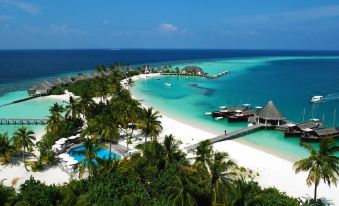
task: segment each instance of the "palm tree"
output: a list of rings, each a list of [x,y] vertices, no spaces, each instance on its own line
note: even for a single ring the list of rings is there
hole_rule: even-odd
[[[197,202],[193,194],[193,190],[192,188],[193,186],[187,175],[183,175],[181,176],[177,175],[174,180],[173,183],[169,189],[169,193],[168,200],[173,204],[171,205],[185,206],[190,205],[188,206],[193,206],[197,205]]]
[[[97,174],[97,165],[96,165],[99,159],[98,155],[97,157],[97,153],[101,148],[102,150],[102,146],[99,144],[98,143],[95,138],[85,138],[84,142],[83,146],[84,144],[85,149],[80,151],[77,151],[76,153],[84,156],[84,159],[79,162],[79,177],[81,177],[87,168],[89,173],[89,176],[93,176]]]
[[[10,161],[11,157],[11,155],[15,152],[15,148],[10,139],[9,138],[7,133],[3,133],[5,134],[0,134],[0,162],[8,163]]]
[[[71,117],[73,120],[79,117],[80,113],[81,113],[80,102],[79,100],[71,96],[69,98],[69,103],[65,108],[66,112],[65,116],[67,117]]]
[[[128,91],[132,90],[131,89],[135,84],[135,83],[132,78],[128,78],[125,83],[126,88],[127,86]]]
[[[50,132],[57,134],[62,129],[64,125],[63,124],[63,119],[62,112],[64,112],[64,107],[61,105],[57,103],[55,103],[49,110],[51,114],[48,118],[46,128],[47,131]]]
[[[27,171],[29,170],[26,168],[25,157],[25,152],[28,151],[32,151],[36,137],[34,135],[36,134],[31,130],[29,130],[25,127],[21,127],[15,132],[13,138],[15,147],[19,149],[23,149],[23,157],[24,165]]]
[[[170,135],[166,135],[164,139],[164,143],[163,144],[165,159],[166,166],[170,165],[171,164],[176,161],[180,161],[184,156],[182,152],[180,151],[179,146],[180,142],[175,140],[172,134]]]
[[[305,143],[300,144],[310,153],[310,156],[304,159],[298,161],[294,164],[295,172],[298,173],[302,171],[307,171],[309,172],[308,176],[306,180],[307,185],[309,186],[313,184],[315,185],[314,190],[314,200],[317,201],[317,188],[321,180],[330,186],[332,182],[335,186],[338,180],[339,170],[339,157],[335,156],[335,152],[339,152],[339,146],[335,145],[335,139],[325,139],[320,142],[320,150],[318,151],[309,144]]]
[[[217,152],[213,154],[212,159],[207,162],[207,163],[209,170],[210,175],[211,195],[211,205],[227,205],[228,201],[228,193],[236,175],[235,171],[236,165],[233,161],[229,159],[229,157],[228,153],[221,152]]]
[[[153,108],[151,107],[149,108],[143,108],[142,112],[142,116],[140,122],[139,120],[138,126],[141,130],[142,134],[144,134],[145,138],[145,142],[146,142],[148,137],[155,138],[158,136],[162,129],[161,121],[158,119],[162,117],[158,111],[153,112]]]
[[[195,154],[196,152],[195,164],[200,165],[205,169],[207,169],[207,164],[210,159],[211,159],[213,151],[211,144],[212,143],[208,140],[203,140],[205,141],[200,142],[197,148]]]

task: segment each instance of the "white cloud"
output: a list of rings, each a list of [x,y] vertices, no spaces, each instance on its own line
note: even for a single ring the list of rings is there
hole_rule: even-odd
[[[158,28],[159,31],[167,33],[178,31],[178,27],[175,26],[175,25],[167,23],[162,23]]]
[[[30,14],[31,14],[35,15],[40,14],[40,8],[35,5],[21,1],[13,0],[0,0],[0,5],[4,6],[6,7],[11,6],[19,10],[21,10]]]
[[[73,28],[70,27],[65,24],[61,25],[51,25],[51,30],[53,33],[64,34],[84,34],[85,32],[79,29]]]

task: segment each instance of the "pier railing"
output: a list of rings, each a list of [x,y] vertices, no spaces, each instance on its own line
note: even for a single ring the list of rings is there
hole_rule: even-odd
[[[217,74],[212,75],[204,74],[188,73],[160,73],[161,75],[170,76],[180,76],[195,77],[199,77],[211,79],[219,78],[220,77],[228,74],[228,71],[224,71],[222,72],[221,72]]]
[[[6,124],[7,125],[17,125],[15,124],[21,125],[38,124],[45,124],[47,123],[47,119],[39,118],[26,118],[28,119],[22,118],[0,118],[0,125]]]
[[[225,134],[212,138],[208,139],[211,143],[212,144],[223,141],[228,140],[230,140],[238,138],[254,132],[265,128],[266,126],[262,124],[256,124],[256,125],[245,128],[240,129],[229,133]],[[196,144],[194,144],[186,147],[184,148],[188,151],[194,150],[199,146],[200,142]]]

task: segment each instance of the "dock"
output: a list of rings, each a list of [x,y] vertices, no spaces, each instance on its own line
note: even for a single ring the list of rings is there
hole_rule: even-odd
[[[168,76],[180,76],[195,77],[199,77],[203,78],[212,79],[218,78],[228,74],[230,72],[226,71],[222,71],[224,72],[221,72],[217,74],[211,75],[211,76],[205,73],[201,74],[195,73],[170,73],[172,72],[168,73],[160,73],[161,75]]]
[[[34,125],[41,124],[45,124],[47,123],[47,119],[35,118],[26,119],[22,118],[0,118],[0,125],[25,125],[36,124]]]
[[[209,139],[209,140],[211,143],[212,144],[223,141],[235,139],[246,135],[260,130],[265,128],[266,126],[263,124],[256,124],[256,125],[245,128],[240,129],[226,134],[225,136],[225,134]],[[199,145],[201,143],[196,143],[198,144],[195,144],[185,147],[186,150],[189,151],[195,150]]]

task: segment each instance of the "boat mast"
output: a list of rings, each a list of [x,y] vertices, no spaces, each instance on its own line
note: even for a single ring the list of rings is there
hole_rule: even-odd
[[[305,114],[306,112],[305,107],[304,107],[302,119],[303,123],[305,120]]]
[[[323,113],[323,123],[325,126],[325,113]]]

